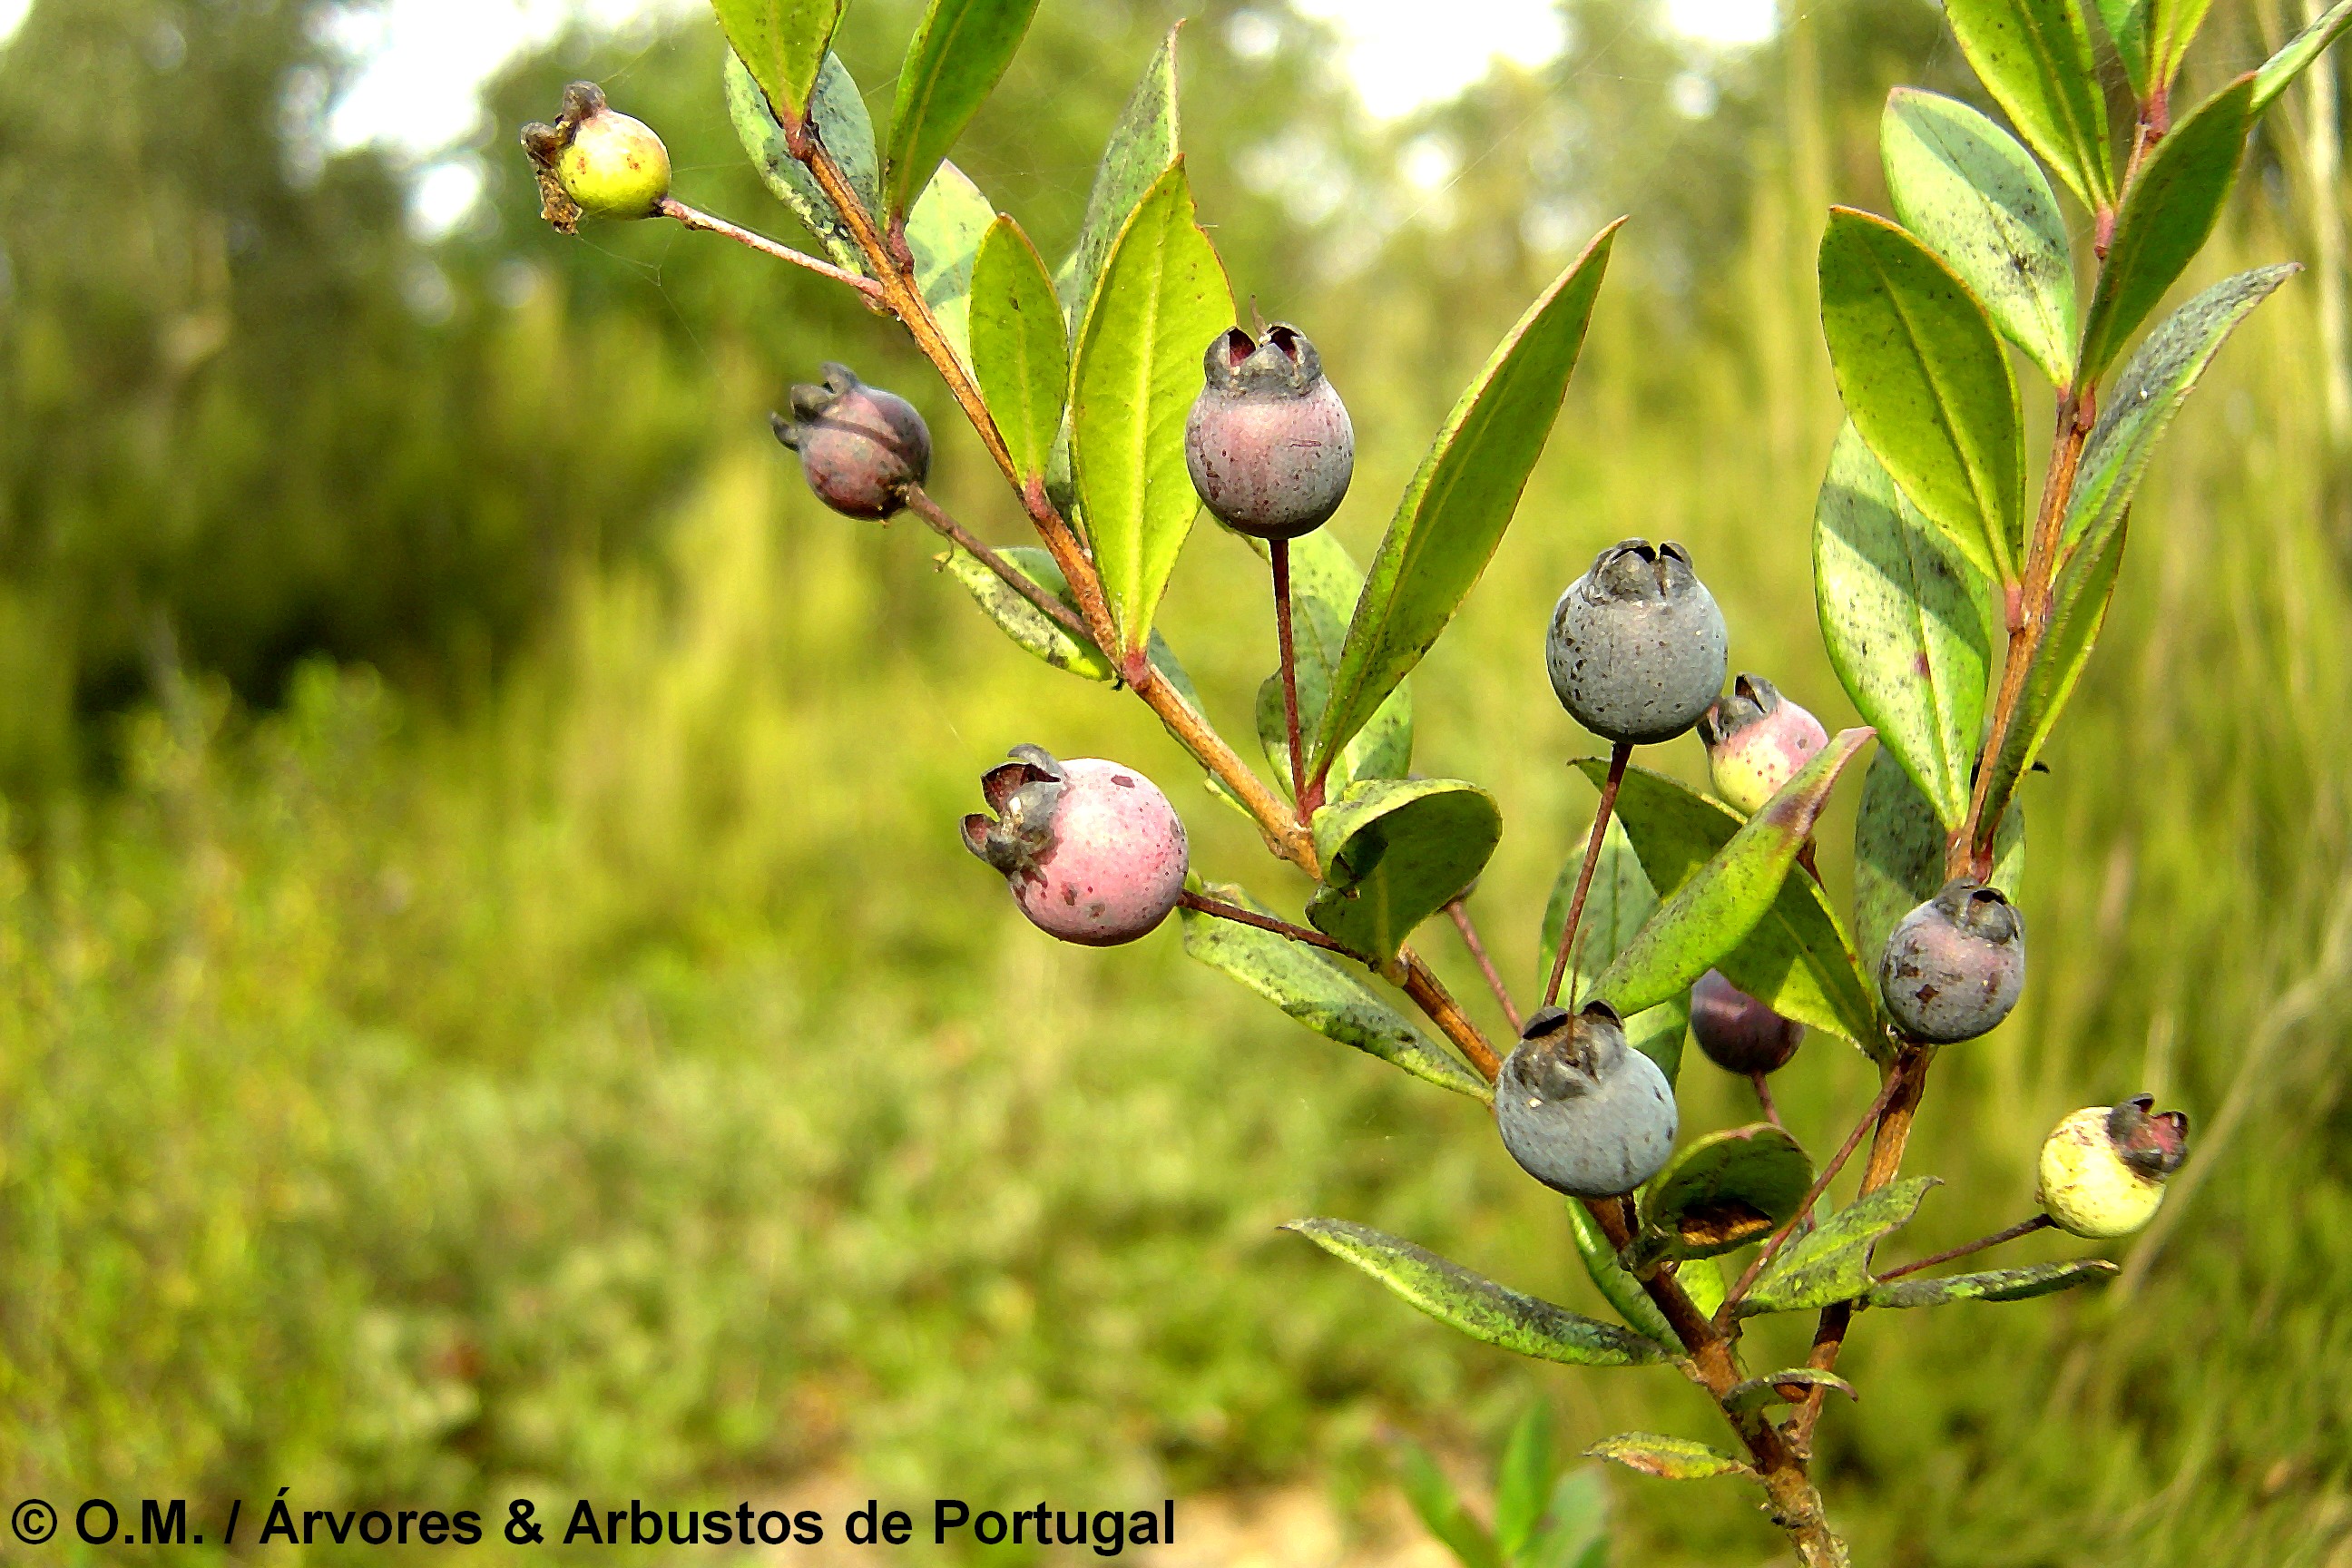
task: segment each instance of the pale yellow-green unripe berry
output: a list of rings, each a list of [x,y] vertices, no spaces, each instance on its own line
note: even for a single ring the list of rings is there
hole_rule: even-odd
[[[2178,1110],[2150,1116],[2153,1098],[2141,1094],[2111,1108],[2089,1107],[2070,1114],[2053,1131],[2040,1152],[2037,1200],[2044,1213],[2061,1228],[2085,1238],[2106,1239],[2130,1235],[2147,1226],[2161,1205],[2166,1179],[2185,1161],[2187,1117]]]
[[[635,220],[655,216],[668,195],[671,174],[669,157],[659,137],[645,123],[608,109],[603,92],[592,82],[574,82],[565,89],[562,113],[554,123],[535,123],[524,127],[520,138],[533,163],[541,188],[542,216],[562,232],[573,232],[581,216]]]

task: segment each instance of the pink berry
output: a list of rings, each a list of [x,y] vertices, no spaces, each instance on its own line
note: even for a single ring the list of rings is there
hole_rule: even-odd
[[[996,818],[975,813],[962,819],[966,847],[1006,876],[1017,905],[1032,922],[1057,939],[1105,947],[1134,941],[1158,927],[1179,900],[1189,865],[1184,826],[1161,791],[1142,774],[1120,763],[1094,758],[1059,762],[1037,746],[1023,745],[982,778],[982,792]]]
[[[1731,695],[1718,698],[1698,722],[1698,732],[1708,752],[1711,777],[1718,795],[1737,811],[1753,816],[1828,742],[1823,724],[1807,710],[1781,697],[1770,681],[1750,672],[1738,676]]]

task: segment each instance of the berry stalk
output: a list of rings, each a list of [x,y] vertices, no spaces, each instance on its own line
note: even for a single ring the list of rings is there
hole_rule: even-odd
[[[1576,886],[1544,994],[1544,1005],[1550,1006],[1558,1001],[1597,862],[1633,749],[1631,742],[1620,742],[1613,745],[1609,771],[1602,788]]]
[[[1269,541],[1269,553],[1277,631],[1279,674],[1284,706],[1289,769],[1297,815],[1301,824],[1309,822],[1319,802],[1309,800],[1302,751],[1301,726],[1297,684],[1295,640],[1288,538],[1278,536]]]
[[[1874,1277],[1881,1282],[1893,1280],[1996,1247],[2053,1226],[2054,1222],[2045,1214],[2038,1214],[2000,1231],[1887,1270]]]

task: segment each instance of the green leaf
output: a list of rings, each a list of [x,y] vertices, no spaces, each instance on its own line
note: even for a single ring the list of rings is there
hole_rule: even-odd
[[[2135,100],[2147,97],[2150,62],[2148,26],[2152,0],[2097,0],[2098,13],[2125,69]]]
[[[740,58],[730,52],[723,67],[724,89],[730,117],[741,142],[766,186],[791,208],[836,263],[863,276],[870,269],[849,228],[804,165],[791,156],[783,132],[760,88]],[[837,56],[827,54],[816,81],[811,113],[822,141],[833,153],[852,188],[871,209],[878,205],[878,174],[872,126],[861,93]]]
[[[1554,1476],[1550,1412],[1538,1401],[1530,1405],[1510,1434],[1498,1468],[1495,1504],[1496,1545],[1506,1561],[1516,1563],[1528,1547],[1544,1519]]]
[[[1900,223],[1937,254],[1977,296],[1999,330],[2028,354],[2058,386],[2071,383],[2077,329],[2075,289],[2067,230],[2045,176],[2022,146],[1989,118],[1957,100],[1899,87],[1891,92],[1882,121],[1881,150],[1890,195]]]
[[[2210,0],[2152,0],[2149,22],[2149,44],[2153,81],[2168,85],[2176,78],[2189,46],[2210,10]]]
[[[1553,1487],[1542,1530],[1515,1563],[1513,1568],[1605,1568],[1607,1554],[1607,1494],[1598,1468],[1587,1467],[1559,1476]]]
[[[1289,542],[1295,665],[1302,734],[1311,736],[1320,723],[1342,648],[1349,618],[1360,594],[1363,575],[1351,556],[1327,528]],[[1401,683],[1366,726],[1349,742],[1328,774],[1327,795],[1337,796],[1360,779],[1402,777],[1409,771],[1412,746],[1412,703],[1408,683]],[[1256,728],[1278,786],[1287,797],[1291,769],[1279,671],[1261,682],[1255,705]]]
[[[971,363],[969,320],[971,279],[980,244],[998,216],[985,195],[951,163],[942,163],[906,222],[906,238],[915,259],[918,288],[958,355],[968,368]]]
[[[1909,1277],[1873,1288],[1866,1298],[1870,1306],[1895,1309],[1933,1306],[1958,1300],[2013,1301],[2051,1294],[2105,1279],[2118,1271],[2116,1264],[2104,1259],[2084,1259],[1939,1278]]]
[[[1315,813],[1312,825],[1325,880],[1306,907],[1309,923],[1375,963],[1389,961],[1418,924],[1467,888],[1489,859],[1501,834],[1501,816],[1491,795],[1461,780],[1378,780],[1360,782],[1336,801]]]
[[[996,217],[984,234],[971,274],[970,344],[976,381],[1024,483],[1041,483],[1064,414],[1068,375],[1067,341],[1049,276],[1038,253],[1013,218]]]
[[[1771,908],[1744,942],[1715,964],[1733,984],[1790,1018],[1873,1047],[1879,1037],[1875,983],[1864,974],[1822,888],[1811,877],[1787,877]],[[1627,769],[1616,811],[1653,886],[1676,889],[1738,832],[1744,821],[1729,808],[1666,776],[1638,766]],[[1598,786],[1606,773],[1606,760],[1590,757],[1575,763]]]
[[[1038,0],[930,0],[900,68],[887,153],[887,215],[904,215],[1009,65],[1033,17]]]
[[[2352,0],[2339,0],[2290,39],[2258,69],[2250,108],[2252,114],[2259,115],[2352,25]]]
[[[2069,548],[2100,548],[2107,532],[2120,524],[2156,446],[2181,404],[2236,326],[2301,266],[2290,263],[2258,268],[2227,279],[2191,299],[2149,333],[2105,395],[2105,405],[2083,453],[2064,521],[2063,540]]]
[[[1870,1251],[1882,1237],[1911,1221],[1927,1192],[1939,1182],[1933,1176],[1920,1176],[1901,1181],[1863,1198],[1826,1218],[1810,1233],[1788,1243],[1734,1309],[1736,1316],[1815,1310],[1864,1296],[1871,1289]]]
[[[1661,1236],[1676,1257],[1709,1258],[1738,1248],[1794,1216],[1814,1177],[1812,1163],[1789,1133],[1769,1124],[1758,1123],[1708,1134],[1680,1149],[1643,1191],[1642,1211],[1645,1228]]]
[[[1636,1331],[1671,1348],[1679,1345],[1672,1327],[1633,1274],[1618,1260],[1617,1250],[1583,1205],[1571,1199],[1567,1205],[1579,1254],[1593,1283],[1625,1322]]]
[[[979,559],[959,546],[952,546],[945,559],[946,569],[971,595],[983,612],[1018,645],[1055,668],[1097,681],[1110,682],[1117,672],[1093,644],[1080,641],[1007,584]],[[1001,548],[995,552],[1013,568],[1075,609],[1075,599],[1060,569],[1047,551],[1034,547]]]
[[[1364,725],[1439,637],[1492,558],[1559,411],[1606,268],[1617,225],[1612,224],[1531,305],[1458,400],[1409,485],[1378,551],[1348,633],[1332,697],[1310,752],[1310,776]]]
[[[1142,648],[1171,573],[1200,505],[1184,458],[1185,423],[1201,381],[1200,361],[1204,346],[1234,320],[1230,289],[1222,264],[1197,218],[1181,159],[1150,189],[1112,250],[1099,291],[1081,331],[1073,375],[1071,419],[1073,468],[1104,589],[1128,649]]]
[[[712,0],[714,10],[730,48],[747,68],[778,122],[795,129],[806,122],[811,98],[845,0]]]
[[[1312,1030],[1377,1058],[1426,1081],[1486,1102],[1493,1093],[1481,1076],[1430,1040],[1370,988],[1307,945],[1281,935],[1188,909],[1179,910],[1186,954],[1229,975]],[[1211,883],[1202,887],[1207,895],[1265,915],[1271,912],[1236,886]]]
[[[1745,1381],[1734,1386],[1725,1397],[1725,1408],[1735,1414],[1748,1414],[1776,1403],[1798,1403],[1816,1389],[1834,1390],[1855,1401],[1860,1396],[1850,1383],[1832,1373],[1810,1367],[1786,1369]]]
[[[1912,236],[1884,219],[1841,206],[1832,210],[1819,257],[1822,314],[1835,377],[1849,416],[1898,485],[1970,563],[1985,574],[2013,582],[2021,553],[2023,450],[2016,387],[2006,355],[1983,309],[1956,274]]]
[[[1834,447],[1814,513],[1813,552],[1818,617],[1832,665],[1864,719],[1877,730],[1882,743],[1912,774],[1948,826],[1956,829],[1965,816],[1992,665],[1993,630],[2000,612],[1990,583],[1905,498],[1850,422]]]
[[[1882,752],[1866,773],[1854,832],[1854,935],[1859,952],[1874,956],[1883,952],[1886,940],[1901,919],[1937,892],[1946,882],[1947,831],[1910,778],[1890,752]],[[2024,827],[2022,812],[2013,809],[2004,816],[1995,841],[1995,862],[1990,881],[2015,901],[2018,896],[2024,866]]]
[[[1685,991],[1705,973],[1739,947],[1775,905],[1783,883],[1843,769],[1871,737],[1871,731],[1859,729],[1842,731],[1812,758],[1696,872],[1666,896],[1633,940],[1618,953],[1595,984],[1595,994],[1628,1017]]]
[[[2141,323],[2150,315],[2210,235],[2232,184],[2251,120],[2254,78],[2251,73],[2233,81],[2158,142],[2127,194],[2117,216],[2113,238],[2088,313],[2079,361],[2084,381],[2101,376]]]
[[[1428,1453],[1409,1439],[1400,1440],[1400,1481],[1410,1503],[1424,1526],[1466,1568],[1504,1568],[1488,1531],[1471,1515]]]
[[[1976,73],[2028,143],[2066,181],[2087,210],[2096,211],[2114,203],[2115,183],[2105,103],[2083,17],[2073,0],[1947,0],[1946,16],[1963,51]]]
[[[1601,860],[1590,887],[1563,996],[1571,1007],[1579,1005],[1591,984],[1637,933],[1657,906],[1658,898],[1619,820],[1613,818],[1604,834]],[[1659,1066],[1670,1086],[1676,1081],[1690,1011],[1686,990],[1623,1020],[1627,1041]],[[1585,855],[1581,841],[1556,879],[1545,912],[1538,957],[1538,984],[1548,980]]]
[[[1177,160],[1180,147],[1176,65],[1179,24],[1169,31],[1123,108],[1096,173],[1076,247],[1057,277],[1057,291],[1074,342],[1091,306],[1107,259],[1137,205]],[[1196,359],[1208,343],[1205,336],[1195,351]]]
[[[2063,567],[2055,588],[2050,628],[2028,674],[2019,713],[1998,756],[1992,762],[1984,810],[1986,821],[2001,822],[2019,783],[2032,766],[2086,665],[2112,599],[2123,555],[2127,526],[2118,525],[2098,550],[2079,552]]]
[[[1671,1359],[1666,1349],[1637,1334],[1586,1318],[1549,1302],[1511,1290],[1400,1238],[1351,1222],[1315,1217],[1284,1226],[1368,1273],[1409,1303],[1467,1337],[1533,1358],[1570,1364],[1616,1366],[1656,1363]]]
[[[1727,1475],[1752,1475],[1752,1468],[1741,1459],[1696,1441],[1657,1434],[1631,1432],[1606,1438],[1585,1450],[1587,1456],[1608,1460],[1660,1479],[1692,1479]]]

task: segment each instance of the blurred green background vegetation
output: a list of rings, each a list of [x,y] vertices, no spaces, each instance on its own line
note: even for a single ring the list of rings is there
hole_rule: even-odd
[[[804,496],[762,416],[827,357],[916,397],[940,438],[934,489],[985,535],[1016,542],[1018,515],[898,334],[820,282],[667,226],[541,227],[511,132],[585,75],[667,137],[688,200],[791,237],[726,125],[708,19],[615,37],[573,34],[494,84],[478,140],[489,184],[466,224],[427,238],[406,217],[410,172],[379,152],[325,153],[321,115],[351,68],[330,46],[331,0],[40,0],[0,63],[0,1494],[265,1500],[283,1484],[312,1508],[637,1497],[724,1506],[844,1476],[881,1495],[1087,1502],[1307,1488],[1354,1521],[1391,1493],[1388,1433],[1478,1453],[1532,1394],[1578,1446],[1630,1426],[1710,1437],[1705,1407],[1667,1374],[1546,1369],[1453,1338],[1274,1226],[1318,1212],[1378,1223],[1515,1284],[1596,1311],[1557,1201],[1522,1178],[1471,1108],[1307,1034],[1181,954],[1173,928],[1113,954],[1059,948],[1029,931],[954,837],[979,771],[1016,741],[1132,760],[1171,786],[1208,871],[1299,899],[1139,706],[1029,660],[971,612],[915,525],[851,526]],[[2026,1213],[2037,1142],[2059,1113],[2145,1088],[2190,1110],[2203,1138],[2165,1222],[2105,1293],[1864,1321],[1846,1360],[1865,1400],[1823,1424],[1823,1481],[1864,1561],[1920,1565],[2352,1562],[2352,1114],[2346,1104],[2352,571],[2315,279],[2304,278],[2239,334],[2158,460],[2103,647],[2027,804],[2035,980],[2015,1020],[1938,1068],[1910,1168],[1947,1178],[1906,1246],[1947,1246]],[[1536,650],[1551,598],[1602,543],[1633,533],[1686,540],[1731,617],[1735,657],[1832,721],[1853,721],[1818,647],[1806,539],[1837,412],[1815,321],[1811,254],[1829,200],[1877,205],[1876,105],[1897,80],[1969,90],[1936,8],[1918,0],[1832,0],[1743,51],[1684,42],[1643,0],[1574,0],[1568,56],[1394,124],[1356,108],[1319,28],[1272,0],[1202,0],[1184,35],[1185,142],[1238,296],[1314,333],[1355,415],[1363,458],[1339,531],[1362,554],[1446,406],[1525,301],[1605,217],[1633,213],[1551,450],[1469,610],[1417,675],[1421,766],[1493,786],[1509,826],[1474,905],[1515,984],[1533,987],[1541,898],[1591,808]],[[1046,0],[1029,46],[957,157],[1052,252],[1073,236],[1100,140],[1176,0]],[[1260,566],[1234,539],[1199,529],[1164,622],[1221,721],[1242,734],[1273,647]],[[1615,1478],[1626,1564],[1760,1563],[1778,1544],[1741,1489]],[[2199,285],[2252,261],[2315,254],[2303,89],[2265,132]],[[1777,1085],[1800,1135],[1831,1144],[1873,1087],[1858,1055],[1816,1040]],[[857,0],[841,51],[885,102],[911,0]],[[2290,19],[2259,4],[2221,6],[2194,68],[2209,84],[2256,59]],[[1699,1062],[1684,1082],[1687,1126],[1747,1118],[1743,1094]],[[1462,995],[1485,999],[1449,931],[1423,942]],[[1845,816],[1824,833],[1824,871],[1843,886]],[[1797,1354],[1804,1325],[1775,1319],[1753,1337]]]

